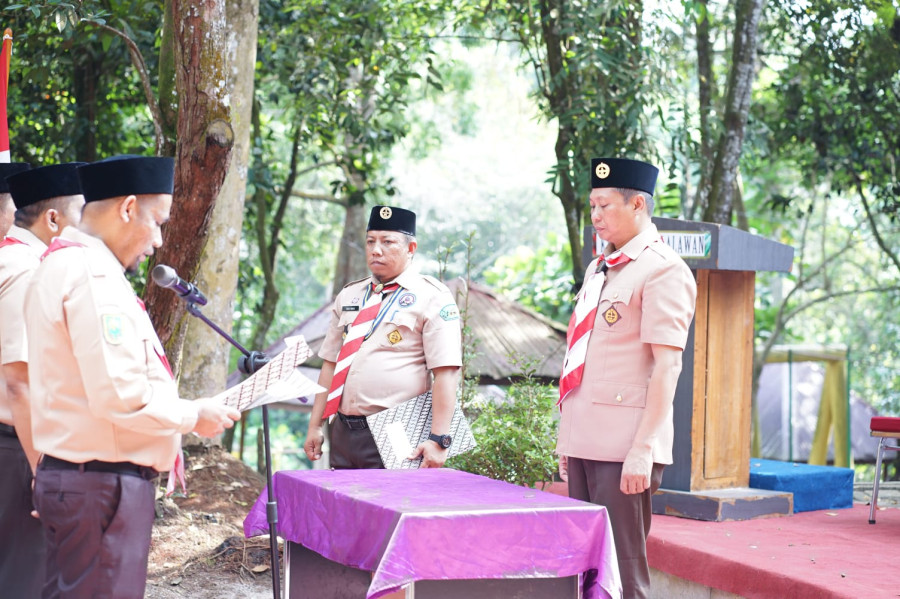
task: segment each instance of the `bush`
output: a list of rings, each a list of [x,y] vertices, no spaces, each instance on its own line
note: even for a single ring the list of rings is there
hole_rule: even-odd
[[[554,417],[556,389],[550,385],[542,384],[534,378],[535,364],[519,364],[524,374],[523,379],[513,383],[509,390],[506,402],[500,404],[489,401],[478,403],[474,400],[463,406],[471,422],[472,431],[478,444],[476,449],[448,460],[447,466],[519,485],[533,486],[550,482],[557,471],[557,460],[554,454],[557,424]]]

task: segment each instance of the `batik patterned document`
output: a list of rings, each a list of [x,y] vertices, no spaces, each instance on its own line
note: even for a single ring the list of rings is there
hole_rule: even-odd
[[[418,469],[422,461],[422,457],[412,460],[406,459],[419,444],[427,440],[431,431],[432,417],[432,393],[429,391],[396,406],[367,417],[369,428],[378,448],[386,469]],[[458,401],[452,417],[449,433],[452,438],[452,443],[449,449],[448,458],[471,450],[476,447],[476,442]]]
[[[296,368],[302,364],[310,357],[311,351],[302,336],[285,338],[286,348],[255,373],[240,384],[216,396],[224,403],[241,411],[245,411],[261,405],[290,399],[306,397],[326,390],[301,374]]]

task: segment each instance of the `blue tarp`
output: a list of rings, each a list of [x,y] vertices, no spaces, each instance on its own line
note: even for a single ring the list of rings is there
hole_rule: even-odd
[[[773,490],[793,493],[794,512],[847,508],[852,507],[854,470],[850,468],[822,466],[762,459],[750,459],[750,488]]]

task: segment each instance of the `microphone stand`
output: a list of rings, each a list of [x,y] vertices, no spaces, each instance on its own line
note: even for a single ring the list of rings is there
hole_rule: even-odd
[[[268,405],[262,405],[262,413],[267,489],[267,500],[266,509],[267,521],[269,525],[273,594],[274,599],[280,599],[280,573],[277,534],[277,501],[274,494],[272,468],[268,414]],[[238,362],[238,367],[241,372],[247,375],[251,375],[268,363],[270,358],[262,352],[256,351],[249,351],[226,332],[205,316],[195,302],[187,302],[187,311],[201,320],[240,351],[243,355]]]

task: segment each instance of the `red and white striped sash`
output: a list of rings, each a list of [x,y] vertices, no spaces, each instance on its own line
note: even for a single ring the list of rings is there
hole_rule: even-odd
[[[337,413],[341,400],[345,383],[353,360],[362,344],[373,332],[398,296],[399,284],[395,283],[384,285],[373,283],[367,290],[367,295],[359,312],[345,335],[341,349],[339,353],[329,391],[325,411],[322,418],[328,418]],[[381,310],[384,294],[394,292],[386,309]]]

